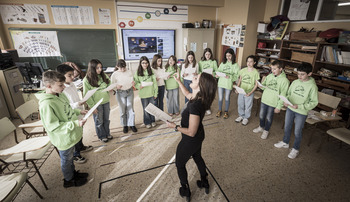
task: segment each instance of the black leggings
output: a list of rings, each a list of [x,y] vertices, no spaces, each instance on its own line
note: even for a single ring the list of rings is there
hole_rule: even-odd
[[[186,165],[187,162],[190,158],[192,156],[197,166],[200,173],[201,177],[205,177],[207,176],[206,167],[205,163],[201,155],[201,153],[202,141],[198,142],[190,142],[183,139],[182,139],[178,145],[176,153],[176,164],[177,170],[181,185],[183,186],[187,184],[188,184]]]

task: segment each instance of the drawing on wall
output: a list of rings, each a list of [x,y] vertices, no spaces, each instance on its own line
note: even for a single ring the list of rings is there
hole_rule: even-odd
[[[223,32],[222,41],[222,45],[237,47],[239,47],[239,45],[241,37],[242,25],[230,25],[226,27],[225,27]]]
[[[51,5],[51,8],[55,24],[58,25],[91,25],[95,24],[94,19],[93,11],[92,7],[86,6],[69,6],[55,5]]]
[[[30,31],[14,31],[10,31],[10,33],[14,44],[14,48],[17,50],[19,57],[42,57],[57,56],[61,56],[57,35],[57,31],[40,31],[36,30]]]
[[[9,5],[0,5],[0,11],[2,19],[4,24],[50,24],[50,22],[47,7],[46,5],[32,4],[13,4]]]

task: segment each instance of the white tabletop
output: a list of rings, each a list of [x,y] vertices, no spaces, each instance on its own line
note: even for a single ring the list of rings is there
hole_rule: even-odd
[[[0,182],[0,201],[1,201],[6,198],[9,194],[13,190],[17,183],[17,181],[15,180],[9,180],[11,181],[6,181]]]
[[[42,137],[38,137],[27,139],[14,146],[10,148],[6,149],[0,151],[0,156],[6,156],[15,154],[20,153],[28,152],[37,150],[42,148],[46,146],[50,141],[49,137],[48,136],[44,136]]]

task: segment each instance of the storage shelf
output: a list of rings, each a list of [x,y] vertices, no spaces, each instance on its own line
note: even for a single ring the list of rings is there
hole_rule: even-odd
[[[296,63],[300,64],[303,62],[299,61],[291,60],[287,59],[279,58],[279,60],[292,63]]]
[[[295,41],[287,40],[283,40],[283,42],[291,43],[298,44],[316,44],[317,46],[318,42],[314,42],[302,41]]]
[[[313,75],[317,76],[322,77],[333,80],[347,83],[350,83],[350,81],[343,80],[336,77],[333,77],[323,76],[317,73],[313,73]]]
[[[261,57],[273,59],[281,59],[277,57],[264,56],[256,54],[256,56]]]
[[[292,48],[282,47],[282,49],[291,50],[299,51],[308,52],[316,53],[316,50],[305,50],[296,48]]]
[[[327,64],[336,66],[345,67],[350,67],[350,64],[338,64],[330,62],[324,61],[320,61],[318,60],[315,62],[323,64]]]
[[[279,52],[280,52],[280,49],[276,49],[262,48],[257,48],[257,50],[266,51]]]
[[[348,90],[346,90],[342,88],[327,84],[318,82],[315,83],[319,86],[320,86],[328,88],[333,89],[340,92],[348,93]]]

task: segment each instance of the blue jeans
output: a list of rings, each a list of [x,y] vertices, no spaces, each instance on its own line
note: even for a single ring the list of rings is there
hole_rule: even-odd
[[[79,142],[75,144],[74,149],[75,147],[75,150],[73,156],[76,157],[80,157],[81,155],[80,156],[80,151],[83,149],[84,145],[82,141],[83,138],[81,138]]]
[[[272,124],[273,119],[274,115],[274,110],[275,108],[270,106],[263,103],[261,103],[259,118],[260,118],[260,127],[267,131],[269,131]]]
[[[218,97],[219,111],[222,111],[223,98],[223,94],[225,91],[225,112],[228,112],[230,103],[230,95],[232,90],[227,89],[219,87],[218,88]]]
[[[99,139],[108,138],[106,137],[110,136],[110,131],[109,127],[110,123],[109,117],[110,113],[110,104],[109,102],[98,106],[97,108],[98,112],[97,114],[93,114],[93,120],[94,118],[96,132]]]
[[[252,93],[248,98],[247,96],[240,94],[238,96],[238,112],[239,116],[245,119],[246,119],[250,118],[251,114],[251,111],[253,103],[254,93]]]
[[[286,114],[285,117],[285,124],[284,133],[283,142],[287,144],[289,143],[292,129],[293,125],[293,121],[295,124],[295,130],[294,128],[295,139],[293,147],[294,149],[299,150],[302,137],[302,130],[304,126],[307,116],[308,115],[303,115],[295,112],[287,108]]]
[[[192,87],[191,89],[190,85],[192,82],[193,81],[184,79],[184,85],[189,92],[192,93]],[[185,103],[187,103],[189,101],[185,96]]]
[[[61,159],[61,169],[65,180],[68,181],[72,179],[73,179],[74,175],[75,166],[74,165],[73,158],[74,146],[72,146],[72,147],[66,150],[59,150],[59,154]]]
[[[149,103],[150,103],[154,104],[155,100],[154,97],[149,97],[151,98],[141,98],[141,104],[142,102],[144,116],[143,117],[144,121],[143,121],[145,125],[149,125],[154,122],[155,122],[155,117],[147,112],[146,113],[145,109]]]
[[[162,86],[158,86],[158,95],[156,100],[155,98],[155,106],[156,106],[162,110],[163,112],[164,110],[164,103],[163,99],[164,100],[165,87],[164,85]]]
[[[176,89],[168,90],[167,91],[167,105],[168,113],[174,114],[175,113],[179,113],[179,90],[177,87]]]
[[[133,89],[131,88],[127,90],[117,90],[116,94],[116,98],[118,102],[119,106],[120,118],[120,122],[122,126],[135,126],[135,114],[133,108],[134,96]]]

